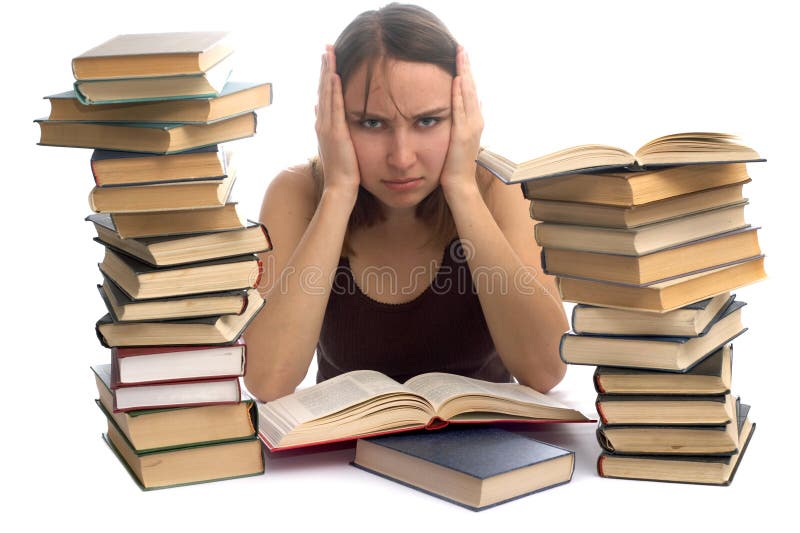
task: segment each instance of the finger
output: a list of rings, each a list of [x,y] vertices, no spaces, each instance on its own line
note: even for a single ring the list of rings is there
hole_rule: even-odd
[[[456,76],[453,80],[452,93],[452,110],[454,126],[462,126],[466,118],[462,90],[462,79],[460,76]]]
[[[331,95],[331,78],[327,62],[327,58],[323,58],[323,67],[324,71],[320,83],[320,89],[318,105],[318,115],[317,115],[320,125],[326,127],[330,125]]]
[[[468,55],[461,46],[459,50],[460,76],[462,79],[461,87],[465,111],[468,116],[472,116],[480,113],[480,105],[475,84],[470,65]]]
[[[329,71],[332,73],[337,73],[336,68],[336,61],[335,50],[332,45],[326,45],[327,61],[328,59]]]
[[[326,62],[326,58],[324,53],[321,57],[320,69],[318,89],[318,95],[320,95],[322,91],[326,70],[325,68]]]
[[[345,113],[342,88],[341,83],[341,79],[338,75],[334,74],[331,76],[332,80],[332,87],[331,118],[334,124],[346,127]]]

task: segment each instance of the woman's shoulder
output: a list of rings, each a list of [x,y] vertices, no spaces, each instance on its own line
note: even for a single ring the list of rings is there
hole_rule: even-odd
[[[282,170],[270,181],[266,189],[262,206],[262,217],[267,216],[271,213],[282,212],[286,209],[295,214],[299,214],[301,218],[310,220],[316,208],[318,201],[315,183],[310,163],[306,163],[289,167]]]
[[[298,195],[310,201],[314,201],[316,196],[316,182],[311,163],[305,163],[288,167],[280,171],[270,182],[267,191],[268,194],[282,194],[290,193],[293,195]]]

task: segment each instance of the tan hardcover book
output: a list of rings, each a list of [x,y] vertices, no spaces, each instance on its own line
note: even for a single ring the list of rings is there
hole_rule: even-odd
[[[221,178],[197,181],[193,180],[150,185],[136,185],[121,187],[94,187],[89,195],[90,210],[101,213],[128,213],[216,208],[224,206],[228,201],[236,176],[235,168],[229,168],[227,175]]]
[[[171,235],[181,235],[240,229],[245,228],[245,222],[239,213],[235,202],[228,202],[224,206],[217,208],[154,212],[111,213],[111,219],[118,234],[122,239]]]
[[[286,449],[424,428],[435,429],[451,423],[483,423],[504,421],[527,422],[585,422],[589,420],[582,414],[524,385],[513,383],[495,383],[440,372],[421,374],[401,384],[381,373],[369,370],[359,370],[343,374],[278,399],[259,405],[259,435],[270,449]]]
[[[696,302],[670,312],[655,314],[651,312],[633,311],[579,304],[574,307],[571,319],[572,328],[575,333],[580,334],[643,336],[667,336],[690,337],[697,336],[705,332],[719,314],[725,310],[734,297],[727,292]]]
[[[756,228],[745,228],[720,234],[637,256],[544,248],[542,255],[542,264],[546,273],[558,276],[568,276],[635,285],[646,285],[735,263],[761,255]]]
[[[598,393],[623,394],[691,395],[695,394],[716,395],[730,392],[732,371],[732,345],[726,345],[711,354],[686,372],[679,373],[616,367],[598,366],[593,376],[595,387]]]
[[[252,136],[256,131],[256,114],[251,112],[207,124],[192,124],[145,122],[141,123],[118,123],[38,120],[41,132],[39,144],[49,146],[57,146],[168,154],[175,153]]]
[[[743,195],[744,183],[738,183],[674,197],[638,206],[626,207],[542,199],[530,200],[530,218],[539,221],[573,225],[628,229],[687,216],[719,208],[743,204],[747,202]]]
[[[120,459],[143,490],[162,488],[262,474],[265,470],[260,442],[255,438],[224,442],[159,451],[137,453],[111,421],[108,422],[108,432],[103,438]]]
[[[74,91],[68,91],[44,97],[50,101],[51,110],[48,119],[52,121],[123,122],[190,123],[209,123],[245,113],[272,104],[272,83],[259,83],[228,81],[216,97],[195,98],[138,102],[114,103],[99,105],[88,105],[81,103]]]
[[[522,186],[524,197],[533,200],[542,199],[626,207],[639,206],[699,191],[747,182],[750,178],[744,163],[728,163],[726,164],[694,165],[679,166],[641,172],[620,172],[596,174],[575,174],[549,179],[524,182]]]
[[[72,59],[72,70],[76,80],[152,77],[176,75],[189,75],[203,73],[233,52],[233,46],[229,34],[225,32],[206,31],[208,32],[179,32],[118,35]]]
[[[736,399],[730,394],[715,396],[689,396],[625,395],[599,394],[596,401],[597,410],[603,424],[612,425],[636,424],[641,425],[715,425],[727,424],[736,419]]]
[[[616,336],[564,334],[560,346],[560,356],[565,363],[604,366],[608,366],[676,372],[684,372],[726,344],[746,330],[742,323],[741,310],[747,304],[739,301],[732,301],[702,336],[692,337]]]
[[[234,314],[241,314],[246,310],[248,303],[247,291],[243,289],[219,293],[201,294],[145,300],[134,300],[127,295],[109,279],[105,279],[98,289],[112,319],[116,322],[133,322],[170,320]]]
[[[603,228],[599,227],[558,224],[544,222],[535,225],[535,237],[539,245],[545,248],[634,256],[639,256],[683,244],[714,235],[742,228],[748,225],[745,220],[745,204],[740,204],[630,229]]]
[[[101,272],[111,280],[132,299],[141,300],[206,293],[210,293],[257,287],[261,277],[263,265],[256,255],[241,256],[185,265],[155,268],[133,258],[106,248],[104,259],[99,265]]]
[[[241,229],[200,234],[123,239],[118,234],[110,216],[106,214],[94,214],[86,218],[93,223],[98,235],[97,240],[103,245],[130,255],[153,266],[169,266],[217,259],[234,256],[264,252],[273,249],[266,227],[262,224],[253,222]]]
[[[103,345],[109,347],[165,345],[163,346],[219,345],[231,343],[240,337],[244,330],[255,317],[264,305],[264,301],[256,289],[249,289],[248,294],[248,302],[244,312],[239,314],[169,321],[145,322],[115,322],[111,316],[107,314],[96,323],[97,334]]]
[[[744,145],[733,135],[722,133],[691,132],[668,135],[652,140],[643,146],[634,154],[613,146],[592,144],[573,147],[525,161],[518,157],[509,158],[487,149],[480,150],[477,162],[506,183],[527,182],[542,183],[554,181],[554,177],[572,174],[578,172],[592,172],[616,168],[645,168],[658,166],[751,161],[762,160],[756,151]]]
[[[661,313],[674,310],[704,299],[765,279],[764,260],[763,256],[735,264],[646,286],[630,285],[575,278],[559,277],[557,281],[562,298],[566,301],[609,307]]]
[[[737,423],[707,426],[675,425],[600,425],[596,433],[599,445],[606,451],[613,454],[636,455],[642,454],[655,455],[732,455],[739,452],[738,420],[747,416],[750,407],[737,402]]]
[[[721,485],[729,485],[733,479],[747,448],[756,426],[749,417],[739,420],[737,449],[738,453],[728,456],[695,455],[687,456],[679,455],[665,456],[643,455],[627,455],[604,453],[599,456],[597,464],[598,474],[602,477],[670,482]]]

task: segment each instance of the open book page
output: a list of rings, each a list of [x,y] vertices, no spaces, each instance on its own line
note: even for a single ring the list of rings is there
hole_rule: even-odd
[[[521,403],[569,410],[570,408],[526,386],[515,383],[496,383],[479,380],[458,375],[442,373],[427,373],[409,379],[405,384],[408,388],[425,397],[438,412],[442,404],[456,397],[468,395],[475,396],[491,396]]]
[[[290,428],[306,422],[333,414],[381,395],[396,393],[408,393],[409,389],[379,372],[367,370],[358,370],[341,375],[265,404],[260,409],[270,411],[271,415],[283,421]]]

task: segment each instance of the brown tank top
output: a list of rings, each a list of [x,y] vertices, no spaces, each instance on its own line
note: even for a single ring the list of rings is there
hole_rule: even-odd
[[[348,258],[342,257],[336,271],[317,346],[317,382],[354,370],[363,369],[377,370],[401,382],[419,374],[437,371],[457,374],[495,382],[510,382],[512,378],[495,349],[473,284],[469,267],[459,240],[455,238],[447,247],[434,280],[425,291],[412,301],[396,304],[379,302],[365,295],[354,281]]]

